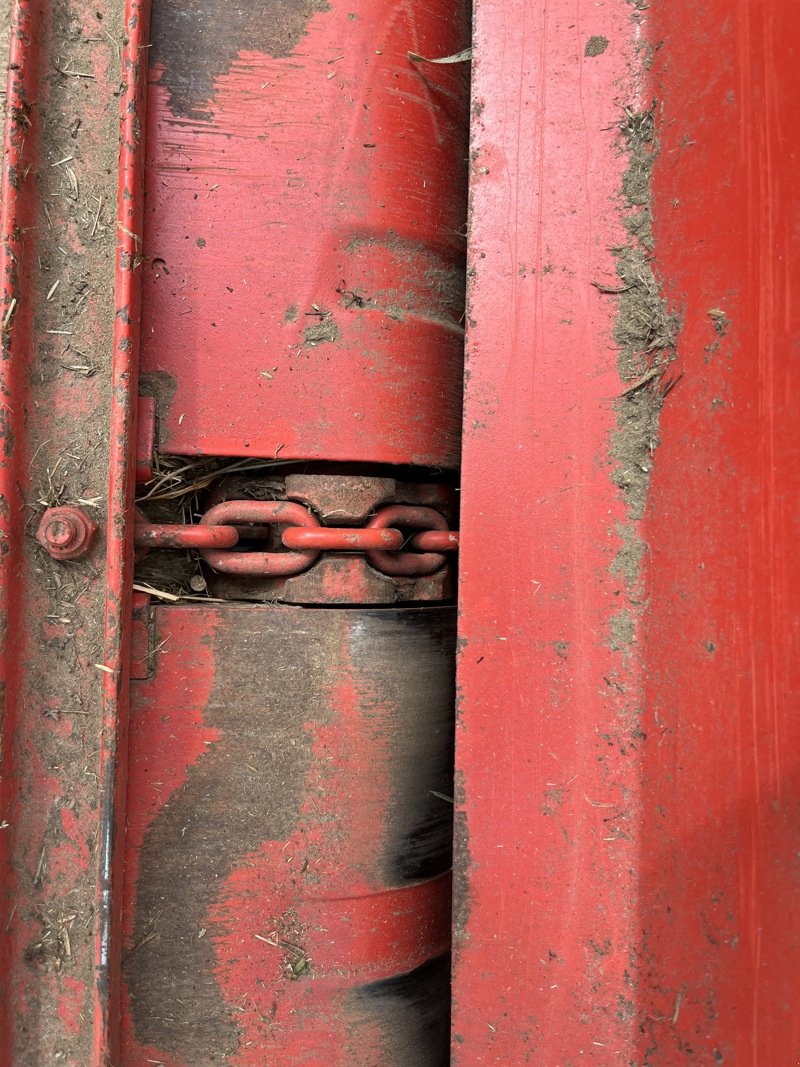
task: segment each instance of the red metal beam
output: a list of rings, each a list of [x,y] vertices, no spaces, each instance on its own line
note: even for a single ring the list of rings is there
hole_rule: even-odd
[[[481,0],[476,7],[473,83],[471,237],[461,534],[460,699],[457,732],[457,832],[453,1034],[453,1063],[461,1065],[629,1061],[638,1039],[634,994],[641,744],[634,712],[642,685],[628,587],[611,569],[631,522],[610,472],[609,442],[617,424],[614,401],[622,389],[612,339],[614,302],[597,287],[618,285],[612,248],[627,244],[620,193],[625,162],[617,130],[625,105],[640,111],[639,93],[630,71],[635,60],[631,7],[625,0],[554,5],[544,0]],[[487,547],[502,548],[502,564],[487,566]]]
[[[122,57],[121,132],[118,176],[116,290],[111,386],[108,503],[103,661],[102,718],[99,764],[99,837],[97,853],[97,895],[94,930],[93,1067],[102,1067],[118,1061],[122,910],[121,893],[127,778],[127,724],[130,674],[131,614],[134,550],[133,539],[136,472],[136,424],[138,389],[141,285],[145,107],[148,61],[150,0],[126,0]]]
[[[800,9],[771,0],[713,0],[702,5],[660,3],[652,9],[651,39],[662,43],[653,73],[653,92],[659,102],[660,153],[654,172],[656,257],[671,301],[683,311],[678,364],[684,376],[665,405],[646,525],[651,557],[644,650],[648,668],[643,726],[649,741],[642,769],[647,798],[640,864],[643,980],[649,1005],[638,1055],[659,1063],[694,1062],[794,1067],[800,1048],[800,912],[800,735],[797,728],[800,688],[798,516],[800,457],[796,404],[800,389],[798,290],[800,255],[797,233],[798,117],[794,103],[800,93]]]
[[[15,4],[3,180],[3,262],[2,409],[7,421],[0,475],[5,545],[0,563],[4,633],[1,647],[8,671],[3,701],[0,836],[3,852],[0,933],[0,1001],[7,1012],[0,1063],[40,1063],[63,1054],[64,1062],[91,1063],[93,1037],[93,917],[95,913],[99,713],[104,595],[102,539],[90,535],[105,517],[102,504],[108,468],[106,451],[108,378],[104,373],[114,317],[110,298],[115,224],[109,174],[114,172],[119,130],[119,21],[114,10],[75,0],[69,6],[23,0]],[[56,505],[86,518],[81,558],[57,563],[35,539],[44,511]],[[74,65],[61,52],[68,25]]]
[[[24,672],[20,651],[24,644],[24,593],[22,587],[24,521],[22,488],[25,480],[23,418],[20,396],[28,366],[31,337],[32,307],[23,297],[27,284],[23,234],[31,222],[30,197],[25,195],[25,177],[34,160],[31,126],[31,103],[36,96],[37,76],[33,22],[39,14],[38,4],[23,0],[14,7],[11,25],[2,170],[2,198],[0,202],[0,279],[2,286],[0,385],[0,688],[0,737],[2,741],[0,756],[0,881],[2,885],[5,934],[0,940],[0,977],[8,990],[19,953],[10,918],[18,883],[15,875],[11,829],[18,799],[14,788],[19,765],[10,739],[16,735]],[[11,997],[3,995],[0,999],[0,1031],[9,1034],[14,1024]],[[0,1050],[0,1062],[5,1067],[13,1053],[8,1047]]]
[[[798,445],[790,404],[797,387],[797,315],[789,300],[800,266],[789,217],[797,159],[792,101],[798,93],[797,13],[784,5],[751,1],[640,5],[477,0],[474,68],[472,237],[462,509],[453,1063],[457,1064],[590,1063],[794,1063],[798,1046],[797,807],[796,650]],[[628,282],[617,277],[632,249],[649,257],[648,202],[655,213],[655,276],[682,322],[675,368],[644,359],[638,379],[624,373]],[[656,288],[646,310],[669,336],[674,326]],[[656,153],[651,199],[627,161],[630,147],[646,178]],[[486,567],[488,546],[502,546],[503,566]],[[668,359],[671,335],[653,347]]]

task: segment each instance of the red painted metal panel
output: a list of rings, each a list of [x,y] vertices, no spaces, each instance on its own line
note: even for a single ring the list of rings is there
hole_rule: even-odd
[[[448,538],[451,491],[404,471],[413,485],[395,482],[386,464],[453,470],[460,454],[468,87],[465,67],[413,62],[409,50],[434,57],[459,51],[469,37],[466,4],[272,1],[252,11],[212,0],[181,5],[164,0],[153,5],[147,144],[142,311],[142,388],[158,400],[158,453],[326,461],[327,467],[260,472],[240,494],[219,480],[195,502],[201,528],[237,529],[265,544],[199,548],[213,594],[234,602],[210,610],[195,604],[156,610],[151,663],[133,687],[127,815],[123,1064],[149,1058],[175,1066],[276,1062],[437,1066],[448,1058],[454,605],[381,610],[382,599],[440,600],[449,595],[448,557],[433,549],[399,551],[413,532],[432,530]],[[338,519],[371,540],[356,568],[340,569],[319,544],[285,549],[279,534],[345,537],[320,525]],[[305,604],[343,604],[337,611],[246,602],[281,594]],[[173,539],[175,529],[153,535],[140,519],[138,543]]]
[[[18,757],[9,741],[18,732],[23,680],[21,649],[25,646],[23,567],[23,488],[24,470],[20,455],[23,444],[23,410],[19,403],[31,333],[31,306],[22,299],[28,280],[23,252],[22,228],[31,222],[31,199],[24,195],[22,176],[34,160],[30,132],[31,99],[36,95],[37,73],[32,44],[32,20],[38,13],[38,4],[22,3],[16,7],[11,27],[3,158],[0,248],[0,277],[2,281],[2,357],[0,385],[0,676],[2,706],[0,764],[0,880],[6,931],[0,942],[0,977],[5,995],[0,997],[0,1032],[11,1035],[14,1021],[10,993],[12,988],[20,989],[16,972],[21,952],[20,937],[10,917],[19,888],[14,866],[14,842],[9,832],[19,804],[15,783],[19,770]],[[7,1050],[0,1049],[0,1062],[6,1067],[14,1053],[11,1040]]]
[[[472,240],[462,507],[453,1063],[794,1064],[798,1055],[797,812],[797,554],[798,445],[790,410],[797,365],[793,352],[798,326],[790,295],[800,266],[792,216],[797,155],[790,104],[797,91],[797,13],[785,5],[749,2],[639,5],[478,0],[474,75]],[[626,284],[614,278],[627,250],[647,228],[647,192],[636,188],[617,129],[647,131],[654,96],[657,139],[634,162],[654,162],[655,267],[682,322],[675,371],[656,364],[648,381],[621,385],[616,365]],[[623,468],[628,399],[650,394],[651,440],[634,471]],[[504,567],[486,569],[485,545],[504,545]]]
[[[181,19],[167,2],[155,7],[149,118],[143,366],[160,401],[160,446],[164,452],[457,466],[460,443],[467,78],[463,64],[439,66],[409,62],[408,51],[443,57],[464,48],[469,28],[465,3],[310,3],[289,14],[286,4],[273,2],[229,19],[225,3],[196,4],[195,20]]]
[[[450,936],[450,807],[442,793],[450,781],[454,615],[452,607],[413,609],[319,609],[231,603],[224,605],[156,608],[152,676],[132,686],[125,927],[126,948],[123,1064],[139,1065],[149,1059],[175,1067],[220,1062],[243,1065],[285,1062],[297,1065],[440,1064],[447,1048],[447,954]]]
[[[215,1],[159,4],[144,245],[140,223],[146,5],[127,3],[107,537],[78,560],[57,564],[36,544],[43,480],[106,401],[102,374],[70,383],[50,376],[49,336],[71,336],[48,308],[58,241],[82,262],[102,216],[103,197],[84,230],[55,197],[41,224],[54,157],[42,116],[65,91],[41,50],[65,30],[52,4],[17,4],[4,152],[0,594],[4,702],[0,826],[1,1063],[206,1063],[211,1045],[228,1062],[408,1062],[440,1042],[448,904],[447,867],[396,878],[398,828],[416,804],[448,804],[447,768],[438,762],[435,782],[413,778],[449,740],[445,699],[431,737],[429,706],[450,676],[402,652],[428,640],[442,609],[333,611],[244,604],[158,608],[131,594],[135,466],[146,476],[150,437],[135,451],[139,280],[144,281],[146,385],[158,399],[161,452],[402,463],[455,469],[459,458],[464,70],[409,62],[407,50],[436,55],[464,47],[465,10],[421,2],[305,4],[306,19],[276,0],[273,20]],[[652,4],[477,0],[469,362],[464,483],[453,1063],[795,1064],[798,1053],[798,742],[791,728],[798,699],[796,505],[800,465],[793,417],[798,321],[790,298],[800,267],[794,231],[798,17],[789,6],[745,0]],[[627,253],[649,251],[648,199],[631,168],[650,174],[652,99],[658,139],[653,185],[657,271],[682,323],[676,372],[644,355],[641,378],[619,376],[626,281],[616,278]],[[96,94],[80,114],[96,145],[118,79],[98,48],[88,69],[55,71]],[[339,603],[393,599],[362,569],[331,568],[315,592]],[[77,471],[57,502],[98,514],[106,461]],[[295,735],[279,753],[258,717],[278,692]],[[278,766],[269,791],[228,788],[255,753]],[[86,46],[103,12],[76,0],[68,8]],[[411,545],[432,554],[453,546],[443,518]],[[128,676],[135,680],[132,781],[126,782]],[[102,300],[89,299],[86,322],[102,350]],[[103,162],[82,160],[81,189],[101,186]],[[310,634],[294,664],[283,661],[285,639]],[[373,519],[369,536],[394,536],[396,515]],[[287,797],[292,817],[273,833],[266,821]],[[448,580],[430,579],[425,597],[446,596]],[[123,902],[120,859],[130,817]],[[123,935],[127,986],[118,988]],[[439,636],[431,660],[449,660]],[[97,625],[105,597],[105,645]]]
[[[457,732],[457,875],[453,988],[453,1063],[631,1063],[638,1038],[635,998],[640,747],[633,710],[641,689],[636,654],[615,640],[620,613],[630,609],[628,590],[611,568],[628,521],[625,506],[610,477],[609,440],[616,427],[614,400],[621,388],[612,340],[613,304],[593,283],[616,284],[612,248],[627,243],[617,205],[625,159],[617,146],[621,104],[640,106],[627,69],[633,58],[631,7],[623,0],[562,6],[508,0],[477,4],[473,82],[472,207],[461,535],[459,701]],[[486,546],[503,544],[503,566],[486,567]],[[601,55],[585,56],[590,36],[609,42]]]
[[[120,948],[122,920],[121,885],[124,848],[128,734],[127,726],[130,673],[136,469],[141,279],[140,270],[144,159],[141,137],[145,118],[150,0],[126,0],[122,62],[121,127],[117,199],[118,241],[115,278],[116,285],[111,386],[108,503],[106,550],[102,709],[99,762],[99,827],[97,856],[97,895],[94,925],[93,1067],[106,1067],[119,1059]]]
[[[800,913],[800,736],[797,729],[800,688],[798,609],[800,602],[800,442],[795,401],[800,391],[798,195],[798,123],[795,102],[800,91],[800,10],[792,4],[713,0],[700,6],[661,3],[652,10],[651,36],[662,43],[652,81],[660,106],[660,154],[655,170],[655,229],[659,268],[683,320],[679,351],[683,378],[665,407],[646,525],[652,560],[644,651],[648,667],[644,728],[651,739],[643,766],[647,795],[640,864],[642,922],[648,934],[643,961],[650,1007],[638,1055],[654,1063],[694,1062],[793,1067],[800,1056]]]

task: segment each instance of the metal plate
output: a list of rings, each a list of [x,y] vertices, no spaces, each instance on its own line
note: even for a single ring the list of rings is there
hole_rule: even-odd
[[[270,0],[232,8],[226,0],[154,0],[149,107],[142,352],[143,388],[158,395],[162,452],[396,463],[452,468],[458,464],[461,418],[468,85],[466,66],[411,63],[408,50],[435,57],[457,52],[468,44],[468,10],[464,0],[448,4]]]
[[[453,1063],[474,1064],[791,1064],[800,1045],[796,1004],[800,994],[798,757],[798,561],[797,308],[800,247],[793,237],[796,209],[797,9],[780,3],[581,1],[568,7],[539,0],[477,0],[475,49],[471,282],[462,504]],[[623,319],[632,286],[616,273],[639,234],[648,239],[650,203],[655,217],[655,270],[647,316],[679,311],[678,363],[641,385],[619,375],[616,352],[632,325]],[[487,568],[486,553],[500,547],[504,565]],[[647,242],[637,264],[650,271]],[[644,180],[653,166],[652,199]]]
[[[650,738],[643,767],[648,799],[642,836],[640,910],[648,936],[641,966],[649,1006],[640,1048],[651,1049],[652,1063],[792,1064],[800,1049],[800,921],[800,776],[798,605],[800,601],[800,447],[796,409],[800,386],[798,291],[800,283],[800,244],[796,238],[800,71],[797,37],[800,11],[793,5],[714,1],[703,5],[658,3],[652,14],[651,40],[664,42],[653,71],[654,94],[661,103],[660,154],[653,174],[658,260],[669,297],[684,310],[679,363],[684,376],[665,406],[645,531],[652,552],[645,640],[648,668],[643,728]]]
[[[3,284],[0,371],[0,869],[0,1063],[2,1067],[57,1062],[69,1067],[94,1063],[93,1042],[106,1023],[93,997],[99,980],[94,947],[100,880],[98,856],[102,721],[100,692],[105,688],[103,618],[107,599],[119,594],[119,585],[104,574],[104,555],[116,558],[102,532],[87,559],[59,563],[48,557],[34,537],[46,505],[78,505],[102,528],[115,506],[107,501],[108,473],[121,442],[108,436],[112,356],[123,319],[115,319],[114,270],[120,232],[116,202],[121,106],[131,124],[137,116],[130,92],[135,82],[130,68],[120,77],[126,22],[121,0],[98,4],[82,1],[20,0],[5,8],[3,24],[13,8],[3,168],[0,274]],[[139,8],[129,0],[127,16]]]
[[[454,615],[453,608],[337,610],[234,604],[211,608],[157,607],[153,677],[132,683],[125,916],[126,953],[122,1064],[138,1065],[148,1058],[186,1067],[204,1067],[211,1062],[252,1065],[284,1060],[293,1064],[436,1066],[447,1063],[449,1003],[448,965],[450,897]]]

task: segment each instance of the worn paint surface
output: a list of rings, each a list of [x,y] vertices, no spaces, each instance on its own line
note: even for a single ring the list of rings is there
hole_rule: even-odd
[[[0,486],[9,537],[0,580],[9,627],[1,644],[12,674],[3,707],[1,846],[5,851],[0,879],[0,996],[3,1064],[58,1062],[77,1066],[92,1062],[92,918],[95,900],[100,672],[92,665],[102,661],[103,539],[99,538],[88,559],[63,565],[50,559],[34,540],[40,516],[49,505],[79,505],[102,526],[108,465],[108,397],[113,308],[116,161],[118,156],[121,4],[96,5],[73,0],[68,3],[27,2],[15,5],[9,119],[4,150],[3,232],[3,277],[7,284],[3,339],[3,413],[11,417],[14,447],[5,454]]]
[[[797,677],[797,438],[794,425],[797,247],[791,236],[797,151],[790,103],[797,90],[796,13],[778,4],[575,4],[478,0],[474,79],[472,220],[462,514],[453,1059],[454,1064],[793,1064],[797,1058],[798,938],[794,904],[798,885]],[[510,564],[486,577],[483,546],[501,542]]]
[[[115,307],[109,419],[110,426],[103,655],[102,726],[98,772],[99,798],[97,864],[97,895],[94,925],[93,1067],[102,1067],[119,1059],[119,1004],[122,858],[124,845],[127,760],[127,726],[132,607],[134,499],[136,479],[136,422],[138,393],[144,155],[142,137],[145,119],[150,0],[126,0],[122,61],[121,122],[117,198],[117,249],[115,277]]]
[[[792,237],[797,20],[791,8],[745,1],[652,5],[642,29],[636,5],[478,0],[472,282],[464,524],[453,1063],[793,1064],[797,1057],[797,756],[792,713],[797,704],[796,436],[793,432],[796,252]],[[279,685],[300,755],[279,762],[243,707],[264,708],[262,677],[244,664],[281,661],[262,621],[283,609],[249,606],[246,636],[220,607],[157,609],[157,641],[142,603],[135,628],[136,724],[128,865],[123,1046],[129,1061],[263,1063],[263,1045],[316,1064],[321,1039],[349,1062],[416,1063],[419,1046],[444,1063],[441,1026],[446,993],[447,855],[438,840],[436,868],[420,866],[419,841],[443,829],[434,798],[406,769],[430,768],[413,744],[384,747],[386,662],[414,676],[392,641],[369,644],[369,664],[325,632],[306,665],[324,696],[304,720]],[[363,39],[337,22],[344,7],[277,3],[285,40],[238,11],[215,51],[159,49],[152,126],[165,145],[155,221],[194,252],[146,262],[152,307],[166,314],[169,367],[150,338],[150,388],[160,396],[162,440],[181,450],[456,464],[457,390],[437,376],[440,346],[455,360],[455,208],[439,205],[458,154],[420,131],[432,116],[456,123],[452,72],[425,70],[370,124],[353,99],[359,122],[330,134],[380,161],[374,186],[355,164],[304,188],[326,206],[304,229],[326,253],[320,282],[285,233],[266,239],[267,211],[255,192],[278,158],[303,181],[307,140],[261,130],[264,96],[276,107],[315,71],[315,129],[361,74],[348,66],[356,41],[368,75],[411,78],[404,51],[455,51],[465,43],[425,5],[391,4],[390,30],[370,11]],[[94,281],[105,274],[92,242],[109,222],[89,190],[102,190],[110,114],[117,114],[117,29],[101,34],[96,5],[21,2],[4,164],[1,563],[5,680],[2,763],[0,968],[4,1064],[114,1062],[116,996],[92,963],[92,907],[98,867],[98,771],[122,826],[124,765],[112,759],[125,691],[132,416],[124,359],[116,393],[109,642],[101,652],[102,544],[86,564],[58,571],[26,535],[49,494],[102,511],[107,445],[90,417],[107,409],[111,313],[100,283],[83,298],[77,261]],[[620,362],[620,250],[649,236],[629,212],[648,205],[631,186],[629,124],[646,120],[653,98],[656,272],[683,327],[659,430],[640,403],[658,401],[660,374],[635,393]],[[271,411],[303,391],[268,392],[285,363],[262,360],[253,340],[278,326],[296,347],[287,357],[325,377],[340,358],[348,369],[303,409],[304,436],[287,441]],[[221,290],[234,207],[260,226],[239,231],[249,281],[274,270],[268,297],[224,305],[238,327],[216,341]],[[236,422],[241,393],[179,350],[227,361],[244,333],[242,374],[259,373],[248,422]],[[283,769],[288,779],[214,800],[220,777],[243,775],[252,754]],[[323,901],[308,891],[312,868],[293,867],[310,841],[343,896]],[[378,381],[361,430],[316,421],[320,411],[361,413],[349,385]],[[137,252],[134,188],[123,183],[125,275],[134,278]],[[264,902],[301,899],[304,921],[264,926]],[[296,819],[260,849],[247,812]],[[116,351],[135,356],[136,314],[120,300]],[[361,890],[401,882],[404,905],[385,910]],[[341,819],[297,800],[300,775],[304,797],[348,796]],[[63,39],[74,49],[72,74],[42,68]],[[402,267],[411,278],[400,295],[373,281]],[[347,58],[323,51],[321,26],[335,26]],[[98,756],[100,682],[106,680],[106,753]],[[411,837],[397,810],[410,781],[416,803],[402,809],[422,833]],[[278,287],[295,260],[303,285],[288,298]],[[317,659],[327,649],[347,672],[324,678]],[[351,361],[387,339],[388,363]],[[227,837],[242,846],[244,862],[206,845]],[[486,543],[504,545],[503,565],[486,570]],[[164,1014],[177,988],[195,1015]],[[181,8],[163,1],[157,13],[168,33]],[[645,435],[653,433],[654,469],[641,471]],[[230,155],[214,124],[249,145]],[[633,411],[634,445],[620,446],[620,426]],[[370,256],[362,274],[341,271],[347,257]],[[320,236],[319,217],[339,219],[343,232]],[[187,403],[187,381],[202,382],[202,406]],[[106,871],[115,845],[106,838],[99,870]],[[417,376],[413,387],[395,376],[407,364]],[[374,210],[367,236],[352,223]],[[381,153],[389,129],[394,168]],[[199,306],[201,329],[184,325]],[[376,945],[373,925],[393,933]]]
[[[153,15],[153,62],[163,67],[161,82],[168,90],[170,110],[179,117],[211,119],[211,115],[205,108],[214,96],[216,77],[228,73],[242,52],[254,52],[275,58],[287,58],[297,51],[308,31],[308,22],[314,14],[330,10],[329,0],[275,0],[259,5],[231,5],[225,0],[155,0]]]
[[[444,1065],[448,1057],[454,609],[302,609],[244,602],[283,595],[279,583],[209,575],[212,592],[235,601],[222,607],[156,608],[150,662],[133,685],[128,789],[122,1063],[139,1064],[145,1057],[177,1067],[213,1062]],[[459,460],[467,87],[464,68],[419,70],[406,58],[409,49],[435,55],[459,50],[467,34],[466,8],[413,3],[347,5],[337,2],[268,4],[273,19],[243,10],[217,20],[220,6],[155,4],[148,117],[142,332],[143,389],[157,398],[160,452],[328,461],[326,467],[288,467],[284,490],[299,522],[307,502],[328,513],[371,519],[377,503],[404,491],[385,468],[332,466],[331,460],[405,465],[404,478],[415,464],[453,470]],[[349,604],[388,599],[363,566],[292,578],[289,598]],[[270,487],[282,470],[217,482],[199,504],[280,499]],[[444,486],[412,487],[409,503],[448,501]],[[425,585],[426,600],[449,591],[440,577]],[[157,589],[158,560],[146,563]]]
[[[678,365],[684,376],[665,405],[645,527],[651,558],[644,652],[648,667],[643,728],[649,738],[642,770],[647,794],[640,859],[643,994],[649,1006],[638,1048],[639,1061],[653,1065],[685,1062],[792,1067],[800,1054],[800,921],[796,904],[800,890],[800,738],[796,726],[800,700],[798,518],[800,455],[795,411],[800,379],[798,356],[800,253],[796,235],[798,151],[795,100],[800,89],[797,10],[789,4],[716,1],[701,6],[658,3],[651,9],[651,39],[662,42],[652,75],[661,149],[654,173],[655,234],[659,266],[672,302],[683,311]]]
[[[438,1065],[447,1061],[447,965],[434,964],[449,947],[452,749],[454,612],[452,608],[330,610],[230,604],[213,608],[157,608],[155,669],[150,680],[133,683],[126,902],[126,1018],[122,1064],[140,1064],[145,1056],[173,1065],[258,1064],[285,1059],[301,1064],[335,1064]]]
[[[408,50],[432,56],[456,53],[468,43],[468,14],[465,2],[270,3],[214,20],[219,4],[191,5],[203,17],[191,19],[178,5],[156,0],[149,118],[142,361],[160,405],[160,446],[164,452],[396,463],[452,468],[458,465],[461,411],[468,84],[465,65],[437,66],[409,62]],[[219,374],[235,354],[236,374]]]
[[[580,2],[569,9],[543,2],[477,4],[473,83],[471,246],[461,530],[459,704],[457,731],[457,831],[453,990],[453,1060],[454,1064],[633,1063],[637,1041],[637,867],[642,743],[636,709],[642,696],[636,626],[622,626],[631,609],[626,581],[612,569],[623,542],[617,528],[629,522],[609,453],[621,384],[613,338],[615,305],[601,289],[619,286],[612,249],[628,243],[621,181],[626,165],[619,128],[624,106],[640,111],[630,4]],[[486,575],[485,545],[503,543],[505,565]],[[601,34],[609,43],[601,55],[587,55],[587,42]]]
[[[6,919],[6,932],[0,941],[0,981],[4,982],[0,1020],[4,1034],[12,1034],[11,989],[20,960],[22,933],[11,929],[10,915],[21,884],[15,873],[15,843],[9,831],[19,803],[13,783],[20,767],[11,742],[18,730],[23,676],[21,657],[11,654],[12,647],[20,651],[26,639],[22,622],[22,485],[23,471],[21,461],[23,419],[19,403],[21,361],[30,335],[31,311],[22,301],[21,224],[30,220],[30,205],[22,195],[22,175],[33,157],[29,140],[31,101],[36,89],[36,74],[30,62],[32,6],[23,3],[16,9],[11,27],[6,121],[4,138],[0,262],[2,289],[2,363],[0,367],[0,612],[0,697],[3,703],[0,724],[0,800],[3,829],[0,839],[0,877],[3,889],[2,906]],[[0,1052],[2,1066],[11,1062],[12,1051]]]

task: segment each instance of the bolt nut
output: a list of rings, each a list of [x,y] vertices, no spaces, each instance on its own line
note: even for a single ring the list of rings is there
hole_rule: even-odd
[[[72,506],[48,508],[42,517],[36,536],[38,541],[53,558],[60,560],[75,560],[87,555],[91,547],[98,529],[97,525],[82,509]]]

